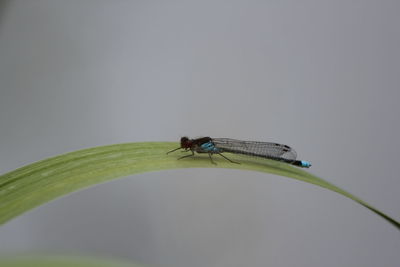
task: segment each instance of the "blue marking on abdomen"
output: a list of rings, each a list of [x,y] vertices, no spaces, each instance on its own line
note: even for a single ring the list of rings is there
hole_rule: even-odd
[[[215,147],[213,143],[212,142],[208,142],[206,143],[205,143],[200,146],[201,148],[202,149],[207,152],[211,152],[218,153],[219,151],[219,149]]]
[[[307,161],[301,161],[301,166],[304,167],[308,167],[306,168],[311,167],[311,163]]]

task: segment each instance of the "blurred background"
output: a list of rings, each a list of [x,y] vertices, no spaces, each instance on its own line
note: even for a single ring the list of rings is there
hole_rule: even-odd
[[[0,5],[0,174],[5,173],[26,164],[59,154],[89,147],[126,142],[159,141],[177,141],[182,135],[221,137],[284,143],[296,149],[300,158],[314,163],[309,171],[352,193],[400,221],[400,179],[398,174],[400,73],[400,1],[311,1],[185,1],[3,0]],[[18,217],[0,227],[0,253],[24,252],[76,253],[129,259],[156,266],[308,266],[397,266],[400,261],[400,232],[368,209],[342,196],[318,187],[283,177],[245,171],[212,169],[187,169],[142,174],[95,186],[58,199]]]

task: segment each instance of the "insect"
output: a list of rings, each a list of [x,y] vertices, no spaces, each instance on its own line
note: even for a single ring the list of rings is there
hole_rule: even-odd
[[[300,160],[296,160],[297,154],[295,150],[286,145],[269,142],[247,141],[238,140],[226,138],[219,138],[203,137],[194,139],[190,139],[187,137],[182,137],[180,141],[180,145],[181,146],[166,153],[168,154],[183,148],[185,152],[191,150],[191,154],[180,157],[179,159],[194,156],[194,152],[201,153],[208,153],[210,159],[213,164],[215,164],[212,158],[212,154],[218,154],[230,162],[240,164],[239,162],[235,162],[221,153],[228,153],[239,154],[257,157],[270,159],[283,162],[300,167],[307,168],[311,167],[311,162]]]

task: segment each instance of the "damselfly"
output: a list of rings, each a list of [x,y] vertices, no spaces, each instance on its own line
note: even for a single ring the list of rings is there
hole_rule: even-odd
[[[170,151],[167,154],[183,148],[186,151],[191,151],[191,154],[183,156],[178,159],[194,156],[194,152],[201,153],[208,153],[211,162],[215,164],[211,156],[214,154],[218,154],[227,160],[233,163],[239,163],[230,159],[221,153],[228,152],[226,153],[240,154],[264,158],[280,161],[301,167],[308,168],[312,165],[309,161],[296,160],[297,154],[295,150],[286,145],[268,142],[244,141],[226,138],[215,138],[205,137],[193,139],[189,139],[188,137],[182,137],[180,141],[180,147]]]

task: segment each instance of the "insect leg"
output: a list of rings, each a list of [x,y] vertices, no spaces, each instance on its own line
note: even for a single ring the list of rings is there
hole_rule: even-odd
[[[212,153],[208,153],[209,157],[211,161],[211,163],[214,163],[212,164],[217,165],[213,160],[211,154],[212,156]]]
[[[239,164],[241,163],[232,160],[225,156],[221,153],[216,153],[219,155],[232,163]]]
[[[194,156],[194,153],[191,149],[192,154],[186,155],[179,158],[178,159],[178,160],[189,157]]]

